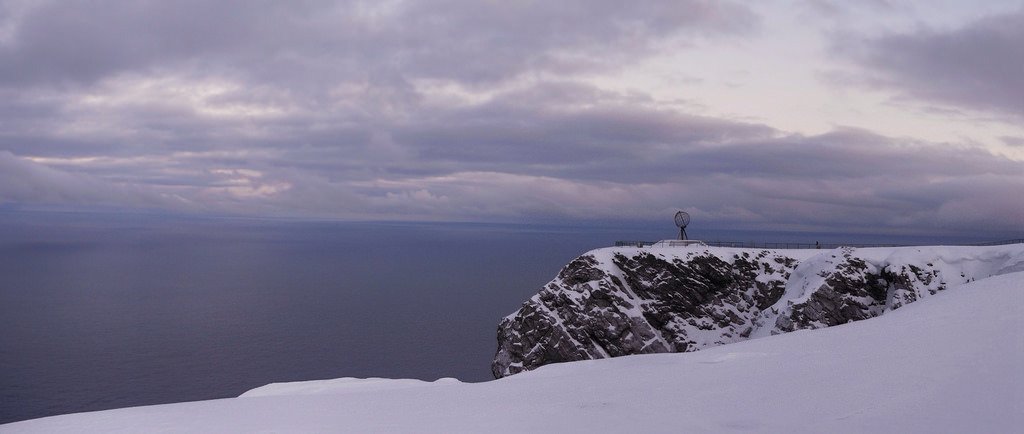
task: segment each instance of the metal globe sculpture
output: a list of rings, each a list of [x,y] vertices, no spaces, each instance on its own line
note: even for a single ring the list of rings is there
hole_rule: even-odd
[[[687,235],[685,229],[690,222],[690,218],[689,214],[684,211],[679,211],[674,215],[674,220],[676,225],[680,230],[680,240],[687,240]]]

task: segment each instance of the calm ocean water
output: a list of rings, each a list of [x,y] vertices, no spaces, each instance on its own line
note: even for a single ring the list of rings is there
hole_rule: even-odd
[[[611,244],[614,240],[671,238],[674,228],[617,231],[612,229],[460,224],[305,223],[125,215],[0,212],[0,423],[58,414],[141,405],[229,397],[268,383],[352,376],[433,379],[447,376],[475,382],[491,379],[489,365],[495,349],[496,324],[555,275],[562,265],[586,250]]]
[[[273,382],[344,377],[458,378],[464,381],[490,380],[489,364],[495,350],[496,324],[555,275],[561,266],[585,250],[609,244],[611,235],[561,229],[468,225],[288,223],[235,220],[192,220],[123,216],[41,215],[6,215],[0,226],[0,423],[58,414],[139,405],[237,396],[248,389]]]

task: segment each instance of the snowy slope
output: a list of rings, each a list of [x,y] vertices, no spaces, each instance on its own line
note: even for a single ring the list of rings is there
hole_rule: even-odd
[[[468,384],[448,379],[433,383],[412,380],[346,379],[270,385],[250,391],[239,398],[132,408],[52,417],[0,426],[1,432],[619,432],[1018,432],[1024,421],[1024,273],[1016,272],[978,280],[937,294],[876,318],[818,330],[803,330],[716,347],[697,352],[642,355],[550,365],[486,383]]]
[[[966,282],[1024,269],[1024,244],[1003,246],[955,247],[842,248],[831,250],[786,250],[725,248],[701,246],[673,247],[614,247],[589,251],[567,264],[555,278],[498,325],[498,349],[491,367],[496,379],[552,363],[654,353],[695,351],[749,339],[804,329],[817,329],[875,317]]]

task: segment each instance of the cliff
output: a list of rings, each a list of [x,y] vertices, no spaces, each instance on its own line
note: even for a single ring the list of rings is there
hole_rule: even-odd
[[[557,277],[498,325],[498,348],[491,371],[498,378],[552,363],[651,353],[688,352],[753,338],[797,330],[823,328],[878,316],[904,305],[970,281],[1024,269],[1024,245],[976,247],[918,247],[817,250],[778,250],[695,247],[602,248],[587,253],[566,264]]]

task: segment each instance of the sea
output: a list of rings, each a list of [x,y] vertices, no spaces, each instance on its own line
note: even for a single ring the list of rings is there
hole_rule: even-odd
[[[184,216],[149,213],[0,210],[0,423],[68,413],[144,405],[234,397],[250,389],[270,383],[348,377],[414,378],[430,381],[448,376],[472,383],[491,379],[490,363],[496,351],[496,325],[555,276],[563,265],[583,252],[622,240],[654,240],[675,237],[673,224],[558,224],[386,222],[344,222]],[[825,236],[811,233],[707,231],[691,228],[690,233],[718,239],[811,242]],[[849,242],[922,242],[913,238],[847,236]]]

